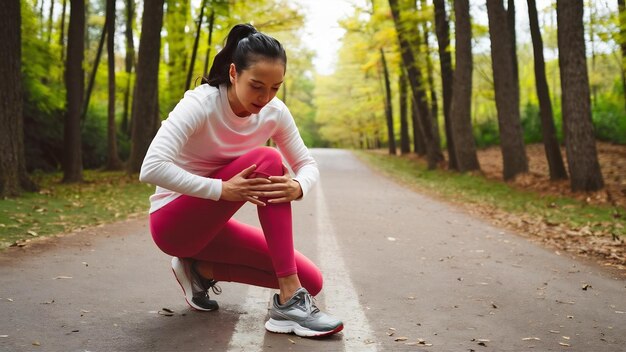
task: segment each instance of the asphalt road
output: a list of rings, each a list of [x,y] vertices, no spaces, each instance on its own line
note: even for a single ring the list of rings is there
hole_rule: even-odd
[[[314,260],[325,273],[325,288],[316,300],[319,306],[344,320],[344,332],[325,339],[303,339],[295,336],[266,333],[263,327],[272,290],[222,282],[223,295],[218,296],[221,308],[218,312],[200,313],[189,309],[169,268],[169,258],[152,244],[145,217],[82,231],[22,248],[12,248],[0,254],[0,350],[9,351],[626,351],[626,282],[599,267],[583,263],[541,247],[507,231],[492,226],[453,207],[403,188],[365,167],[345,150],[314,150],[314,154],[320,165],[322,180],[306,200],[294,203],[294,226],[297,248]],[[248,204],[236,216],[241,220],[257,225],[254,208]],[[161,315],[164,307],[173,311],[173,316]]]

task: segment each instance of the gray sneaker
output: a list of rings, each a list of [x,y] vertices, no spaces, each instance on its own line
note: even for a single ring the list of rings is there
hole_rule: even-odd
[[[305,288],[299,288],[295,293],[292,298],[283,305],[279,304],[279,295],[275,294],[273,298],[273,304],[270,310],[270,319],[266,322],[265,327],[268,331],[276,333],[294,333],[299,336],[304,337],[318,337],[333,334],[343,330],[343,323],[337,319],[320,311],[313,302],[313,298]]]
[[[196,310],[207,311],[217,310],[219,306],[215,300],[210,299],[208,291],[210,289],[216,294],[221,294],[221,289],[217,285],[217,281],[204,278],[195,271],[193,259],[173,257],[171,263],[174,274],[184,293],[187,303]]]

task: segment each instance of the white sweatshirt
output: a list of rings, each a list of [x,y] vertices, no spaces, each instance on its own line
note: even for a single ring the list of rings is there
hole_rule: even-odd
[[[286,162],[296,174],[294,178],[299,181],[304,197],[320,177],[317,164],[304,144],[291,114],[285,104],[277,98],[270,101],[259,113],[244,117],[237,116],[232,110],[228,101],[226,85],[215,88],[207,84],[202,84],[196,88],[188,91],[162,124],[151,144],[144,159],[139,177],[140,181],[156,185],[156,192],[150,198],[150,213],[156,211],[182,194],[219,201],[222,190],[222,180],[206,177],[254,148],[264,145],[269,138],[273,139]]]

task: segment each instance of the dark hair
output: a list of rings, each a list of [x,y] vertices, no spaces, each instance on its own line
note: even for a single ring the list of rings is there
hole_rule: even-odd
[[[280,60],[284,63],[286,68],[287,60],[285,50],[278,40],[272,37],[257,31],[251,24],[238,24],[233,27],[229,33],[224,47],[215,57],[207,78],[203,76],[202,83],[207,83],[212,86],[218,86],[225,83],[230,86],[229,70],[231,63],[234,63],[238,73],[242,72],[261,59],[267,59]]]

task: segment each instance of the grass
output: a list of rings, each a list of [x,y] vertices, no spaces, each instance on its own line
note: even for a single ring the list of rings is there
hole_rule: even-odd
[[[85,182],[78,184],[60,184],[62,175],[58,173],[54,174],[37,174],[32,177],[42,187],[39,193],[26,193],[17,198],[0,199],[0,249],[32,238],[68,232],[83,228],[126,219],[132,216],[147,213],[149,206],[148,197],[155,191],[153,186],[139,183],[136,176],[129,176],[122,172],[104,172],[86,170],[84,174]]]
[[[470,206],[494,208],[503,212],[540,219],[549,224],[562,225],[574,229],[586,227],[595,234],[606,235],[612,235],[614,239],[624,235],[626,227],[626,212],[624,208],[590,205],[575,199],[565,197],[546,195],[524,190],[517,189],[505,183],[487,179],[483,177],[469,173],[462,174],[443,170],[427,170],[423,162],[413,159],[402,157],[392,157],[388,155],[375,152],[355,151],[356,155],[377,170],[401,183],[430,193],[444,199]]]

